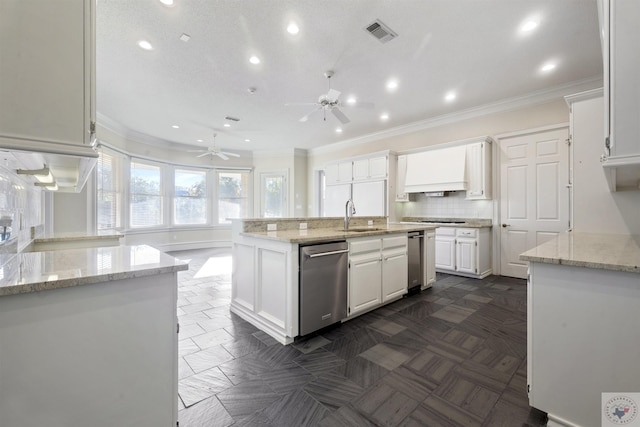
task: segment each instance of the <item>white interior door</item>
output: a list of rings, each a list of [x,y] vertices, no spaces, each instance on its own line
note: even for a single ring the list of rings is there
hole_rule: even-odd
[[[501,274],[506,276],[526,278],[528,264],[518,258],[520,254],[548,240],[569,228],[569,191],[567,185],[569,181],[569,164],[568,128],[564,127],[558,129],[543,131],[500,139],[500,175],[501,196],[500,200]]]

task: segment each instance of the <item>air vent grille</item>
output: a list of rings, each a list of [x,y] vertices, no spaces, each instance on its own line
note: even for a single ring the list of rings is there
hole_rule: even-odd
[[[226,116],[225,119],[228,120],[237,122],[241,119],[233,117],[229,116]]]
[[[396,33],[383,23],[379,20],[376,20],[364,29],[372,35],[382,43],[386,43],[396,37],[397,37],[397,33]]]

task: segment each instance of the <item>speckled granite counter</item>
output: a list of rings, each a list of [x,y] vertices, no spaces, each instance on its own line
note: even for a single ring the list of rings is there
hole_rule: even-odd
[[[292,229],[274,231],[244,232],[240,233],[241,235],[293,243],[316,243],[337,240],[342,240],[350,238],[380,235],[404,232],[435,229],[437,227],[426,224],[384,224],[382,225],[374,225],[370,227],[358,225],[351,227],[349,231],[343,231],[340,227],[336,226],[332,228],[316,228],[304,230]]]
[[[108,240],[119,239],[125,236],[123,234],[112,230],[100,231],[94,234],[89,234],[82,232],[76,232],[58,233],[49,235],[43,234],[34,236],[34,243],[57,242],[71,241],[88,240]]]
[[[0,281],[0,297],[4,296],[99,283],[187,270],[187,264],[146,245],[139,246],[121,246],[51,251],[1,255],[0,262],[2,277]]]
[[[640,236],[581,233],[565,233],[549,241],[520,255],[520,259],[525,261],[574,266],[636,273],[640,273]]]
[[[474,218],[460,218],[438,217],[402,217],[402,223],[419,223],[441,227],[471,228],[488,228],[492,227],[492,219]]]

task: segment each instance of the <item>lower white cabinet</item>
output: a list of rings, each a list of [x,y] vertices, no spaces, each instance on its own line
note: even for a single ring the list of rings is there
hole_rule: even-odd
[[[491,237],[490,228],[466,228],[438,227],[436,233],[435,267],[438,271],[470,277],[483,278],[492,273],[491,260]]]
[[[436,263],[436,246],[435,231],[429,231],[425,233],[425,240],[426,240],[424,257],[425,275],[425,284],[422,289],[425,289],[431,286],[436,280],[435,261]]]
[[[382,304],[400,297],[407,292],[408,269],[407,248],[407,238],[406,234],[383,237],[368,237],[349,239],[349,273],[348,312],[349,317],[368,311]]]

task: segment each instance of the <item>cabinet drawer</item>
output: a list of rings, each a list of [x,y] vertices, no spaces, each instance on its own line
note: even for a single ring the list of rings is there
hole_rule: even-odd
[[[399,247],[406,247],[407,245],[407,240],[408,240],[406,235],[401,235],[403,236],[386,237],[382,239],[382,248],[385,249]]]
[[[360,240],[356,239],[349,241],[349,250],[350,255],[369,252],[374,251],[380,251],[381,247],[381,238],[367,239],[364,240]]]
[[[468,228],[458,228],[455,235],[458,237],[467,237],[474,238],[478,237],[478,229]]]
[[[451,227],[439,227],[437,228],[436,229],[436,236],[455,236],[456,234],[456,229]]]

